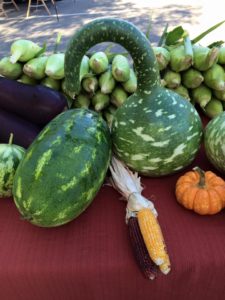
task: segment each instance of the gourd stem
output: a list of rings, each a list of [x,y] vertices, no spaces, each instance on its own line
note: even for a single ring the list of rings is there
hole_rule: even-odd
[[[79,92],[80,88],[79,74],[82,57],[86,54],[89,49],[99,43],[106,42],[110,42],[117,43],[124,47],[130,54],[133,60],[135,69],[137,74],[138,83],[137,92],[150,94],[152,88],[160,84],[160,77],[156,59],[150,43],[144,34],[136,27],[133,24],[123,20],[112,18],[99,18],[82,27],[80,30],[76,31],[67,48],[65,55],[65,85],[68,92],[72,97]]]
[[[11,145],[12,145],[13,139],[13,133],[10,133],[9,141],[8,144]]]
[[[205,186],[205,173],[201,168],[197,167],[193,168],[193,170],[197,172],[199,174],[200,178],[199,183],[198,181],[198,186],[204,188]]]

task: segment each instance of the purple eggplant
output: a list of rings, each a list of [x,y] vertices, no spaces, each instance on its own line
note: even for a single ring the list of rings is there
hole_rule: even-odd
[[[8,143],[8,138],[9,140],[10,133],[13,133],[13,143],[23,147],[26,148],[29,146],[41,130],[42,128],[39,126],[35,125],[30,122],[23,119],[12,113],[7,112],[1,109],[0,110],[0,143]]]
[[[14,113],[26,120],[39,125],[46,125],[50,121],[57,115],[68,107],[66,98],[63,94],[45,86],[41,85],[37,85],[33,86],[29,85],[13,80],[8,79],[0,76],[0,108],[1,108],[11,113]]]

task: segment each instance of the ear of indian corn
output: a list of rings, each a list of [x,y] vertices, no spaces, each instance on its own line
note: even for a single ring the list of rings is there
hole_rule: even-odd
[[[145,243],[146,247],[151,258],[155,263],[156,265],[161,266],[162,270],[164,274],[168,273],[170,270],[170,265],[169,258],[167,253],[165,244],[162,232],[159,224],[158,221],[150,209],[146,208],[144,208],[137,212],[137,216],[139,227]]]
[[[158,271],[158,266],[154,263],[150,257],[146,247],[139,227],[137,218],[135,217],[130,217],[128,220],[128,227],[130,239],[133,250],[137,263],[138,263],[141,270],[146,278],[152,280],[156,278]]]
[[[168,255],[166,252],[165,259],[164,263],[159,266],[160,271],[164,274],[165,274],[165,275],[169,273],[171,268],[170,265],[170,260]]]

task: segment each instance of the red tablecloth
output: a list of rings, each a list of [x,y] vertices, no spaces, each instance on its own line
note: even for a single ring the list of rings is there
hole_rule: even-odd
[[[74,221],[61,227],[48,229],[36,227],[21,219],[12,199],[1,199],[0,204],[0,300],[76,300],[126,300],[159,300],[163,299],[190,300],[225,300],[225,210],[214,216],[200,216],[183,208],[176,202],[174,194],[175,182],[183,171],[175,175],[157,179],[143,178],[142,181],[145,186],[144,195],[153,199],[159,214],[159,219],[170,255],[172,266],[172,272],[166,276],[161,273],[155,281],[149,281],[144,278],[135,261],[130,244],[127,227],[124,221],[125,217],[125,202],[119,200],[120,195],[109,186],[104,186],[88,209]],[[198,165],[204,169],[212,169],[202,150],[191,166]]]

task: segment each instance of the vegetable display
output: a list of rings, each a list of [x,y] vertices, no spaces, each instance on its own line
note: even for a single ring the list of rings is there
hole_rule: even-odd
[[[13,185],[13,194],[15,203],[23,218],[35,225],[45,227],[54,227],[67,223],[75,218],[83,212],[92,201],[100,188],[105,178],[110,159],[111,151],[111,144],[110,133],[107,125],[103,119],[97,113],[90,110],[80,109],[74,109],[65,111],[52,120],[40,133],[27,151],[16,172]]]
[[[13,139],[13,134],[10,134],[10,136],[8,144],[5,144],[1,143],[0,146],[0,197],[11,197],[12,195],[12,189],[15,172],[17,168],[25,153],[25,149],[17,145],[13,144],[12,145]]]
[[[197,44],[198,38],[191,40],[187,32],[182,31],[182,41],[173,34],[165,32],[166,36],[162,36],[157,47],[152,47],[146,36],[131,23],[120,19],[110,18],[101,18],[88,23],[76,32],[67,47],[65,53],[56,51],[47,55],[44,47],[27,40],[17,40],[11,46],[11,54],[0,60],[0,94],[0,141],[6,144],[0,144],[1,175],[0,180],[0,197],[13,196],[15,204],[23,218],[36,226],[47,227],[55,227],[68,223],[80,215],[92,202],[106,178],[108,170],[110,184],[127,200],[126,221],[133,251],[140,268],[147,279],[155,279],[159,273],[168,274],[171,269],[170,259],[161,227],[157,218],[158,214],[153,202],[142,196],[141,176],[160,177],[178,172],[191,164],[196,157],[202,141],[202,123],[196,108],[200,108],[211,120],[204,130],[204,149],[209,160],[220,172],[225,173],[224,137],[225,117],[225,72],[225,48],[216,42],[206,48]],[[175,194],[177,201],[184,207],[201,215],[213,215],[225,208],[225,181],[211,171],[204,171],[197,167],[185,173],[177,180]],[[104,51],[87,52],[91,47],[102,42],[120,43],[129,53],[110,53],[110,46]],[[13,135],[15,144],[11,145]]]
[[[176,197],[178,202],[186,208],[192,210],[201,215],[212,215],[217,213],[221,211],[225,206],[225,181],[221,178],[211,171],[204,171],[198,167],[195,167],[193,170],[186,173],[179,178],[176,184]]]
[[[160,85],[160,80],[158,68],[154,53],[147,38],[131,23],[117,19],[103,18],[100,20],[95,20],[86,25],[76,32],[68,46],[65,56],[65,72],[66,80],[65,85],[71,96],[73,96],[78,93],[80,88],[79,75],[79,71],[82,57],[88,49],[98,43],[106,41],[110,41],[119,43],[129,51],[134,62],[134,67],[137,73],[137,78],[138,84],[137,91],[128,98],[116,111],[112,125],[112,136],[114,153],[132,169],[142,174],[150,176],[160,176],[170,174],[182,169],[191,163],[195,157],[200,145],[202,132],[201,121],[197,112],[193,106],[187,101],[174,92],[167,90]],[[91,34],[92,39],[88,38]]]

